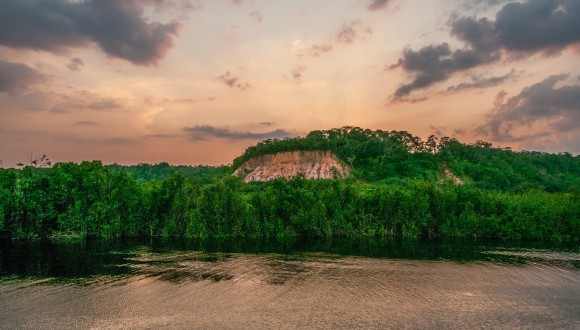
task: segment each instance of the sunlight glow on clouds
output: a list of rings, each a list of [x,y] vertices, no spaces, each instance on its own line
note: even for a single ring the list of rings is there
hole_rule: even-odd
[[[481,139],[505,146],[560,152],[580,153],[580,99],[580,1],[572,0],[442,0],[435,3],[418,0],[348,0],[331,3],[321,0],[272,1],[250,0],[4,0],[0,8],[0,157],[4,166],[13,166],[31,153],[46,154],[55,162],[100,159],[107,163],[165,162],[187,164],[226,164],[257,140],[302,135],[311,130],[351,125],[374,129],[405,130],[425,138],[431,134],[452,135],[467,143]]]

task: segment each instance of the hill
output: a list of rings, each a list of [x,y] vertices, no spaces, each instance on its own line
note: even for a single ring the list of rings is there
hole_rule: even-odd
[[[238,169],[249,160],[282,152],[323,150],[332,152],[352,169],[353,178],[367,182],[395,183],[402,180],[419,179],[430,181],[438,181],[451,178],[485,189],[519,192],[533,189],[551,192],[565,192],[580,188],[580,157],[568,153],[554,154],[525,151],[514,151],[507,148],[498,148],[487,142],[481,141],[471,144],[464,144],[453,138],[430,136],[426,141],[405,131],[388,131],[364,129],[356,127],[346,126],[341,128],[313,131],[302,137],[264,140],[248,148],[244,153],[233,161],[232,169]]]

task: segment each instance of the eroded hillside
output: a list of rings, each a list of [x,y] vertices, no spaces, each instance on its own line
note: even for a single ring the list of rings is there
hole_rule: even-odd
[[[329,179],[335,176],[344,177],[351,173],[350,167],[339,159],[331,151],[290,151],[264,155],[250,159],[240,166],[234,173],[234,175],[244,175],[244,182],[257,181],[267,181],[279,178],[289,179],[303,173],[306,179]]]

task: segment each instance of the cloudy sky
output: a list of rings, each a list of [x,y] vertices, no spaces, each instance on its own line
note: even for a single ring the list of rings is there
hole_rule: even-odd
[[[424,138],[432,134],[455,137],[463,142],[486,141],[516,149],[580,153],[580,0],[538,0],[516,1],[488,0],[161,0],[3,0],[0,9],[0,157],[3,167],[12,167],[32,156],[45,154],[54,162],[93,160],[124,164],[168,162],[174,164],[226,164],[260,139],[302,135],[314,129],[327,129],[347,125],[386,130],[404,130]]]

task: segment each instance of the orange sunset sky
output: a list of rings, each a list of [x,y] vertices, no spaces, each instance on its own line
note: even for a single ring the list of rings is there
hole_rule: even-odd
[[[53,162],[92,160],[124,164],[168,162],[174,164],[228,164],[247,147],[262,139],[304,135],[311,130],[349,125],[381,130],[405,130],[424,139],[431,134],[454,137],[463,142],[482,140],[519,149],[580,154],[580,0],[477,1],[473,0],[190,0],[3,0],[0,9],[0,158],[3,167],[12,167],[34,155],[46,154]]]

